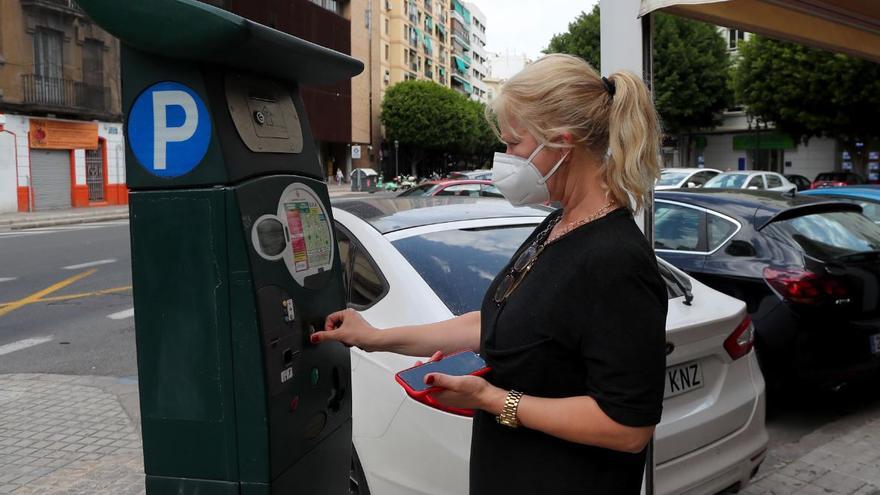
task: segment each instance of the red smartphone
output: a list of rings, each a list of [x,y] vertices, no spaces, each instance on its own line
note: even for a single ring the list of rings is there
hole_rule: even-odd
[[[469,350],[465,350],[443,357],[440,361],[429,362],[398,372],[395,377],[396,381],[401,385],[410,397],[429,406],[457,414],[472,416],[474,411],[447,407],[437,403],[429,394],[443,389],[425,384],[424,377],[430,373],[440,373],[455,376],[463,376],[468,375],[481,376],[486,374],[491,369],[479,355]]]

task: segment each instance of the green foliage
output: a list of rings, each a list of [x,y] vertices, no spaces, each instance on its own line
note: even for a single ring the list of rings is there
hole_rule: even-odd
[[[681,134],[716,125],[720,114],[732,101],[732,92],[729,86],[730,63],[724,39],[713,26],[673,16],[658,14],[655,18],[654,92],[656,105],[666,132],[672,134]],[[544,53],[566,53],[579,56],[598,69],[600,61],[600,9],[596,5],[589,14],[583,13],[569,25],[568,32],[555,35]]]
[[[654,86],[655,104],[663,122],[664,131],[673,134],[690,133],[702,128],[714,127],[720,123],[720,113],[732,103],[732,94],[729,86],[730,60],[724,39],[714,26],[669,15],[659,14],[655,18],[654,45],[655,49],[654,70]]]
[[[563,53],[575,55],[581,57],[597,69],[600,67],[600,21],[599,6],[597,3],[589,14],[583,12],[572,22],[568,26],[567,32],[554,35],[544,53]]]
[[[791,43],[755,36],[739,46],[740,58],[735,74],[734,83],[738,100],[749,108],[749,112],[765,121],[774,122],[776,126],[798,140],[805,141],[812,137],[829,136],[853,140],[880,136],[880,65],[840,54],[836,54]]]
[[[430,81],[406,81],[394,85],[387,90],[381,106],[380,120],[385,127],[387,141],[391,143],[398,139],[401,148],[406,154],[408,162],[417,166],[424,158],[436,163],[441,161],[440,155],[449,154],[466,157],[482,165],[497,148],[499,143],[484,117],[484,105],[469,99],[456,91]]]

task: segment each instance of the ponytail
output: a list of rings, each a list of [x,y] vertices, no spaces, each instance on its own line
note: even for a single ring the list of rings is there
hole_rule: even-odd
[[[608,78],[613,88],[611,107],[608,118],[608,148],[609,154],[605,170],[605,181],[609,188],[609,192],[620,204],[629,206],[635,211],[640,211],[644,207],[654,183],[659,176],[659,152],[660,126],[650,93],[642,80],[628,70],[615,73]]]

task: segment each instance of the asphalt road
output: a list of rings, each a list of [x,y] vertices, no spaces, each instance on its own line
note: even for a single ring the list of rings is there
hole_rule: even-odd
[[[0,232],[0,359],[0,373],[26,372],[97,375],[126,377],[136,375],[136,367],[128,221],[57,227],[22,231]]]
[[[131,289],[129,235],[128,222],[121,221],[87,225],[60,227],[26,231],[0,232],[0,373],[49,373],[133,377],[137,375]],[[771,436],[770,452],[762,471],[771,470],[775,464],[795,459],[835,436],[855,428],[880,415],[880,392],[873,381],[854,385],[836,393],[811,390],[789,390],[785,397],[770,398],[767,426]]]

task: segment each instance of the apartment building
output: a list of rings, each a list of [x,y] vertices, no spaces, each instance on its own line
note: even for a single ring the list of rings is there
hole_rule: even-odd
[[[30,211],[127,203],[123,131],[121,122],[120,49],[118,41],[95,25],[73,0],[0,0],[0,212]]]
[[[486,17],[476,4],[469,2],[465,5],[471,14],[471,64],[470,68],[473,91],[470,98],[485,103],[489,100],[488,94],[489,88],[484,80],[489,78],[489,54],[486,50]]]

